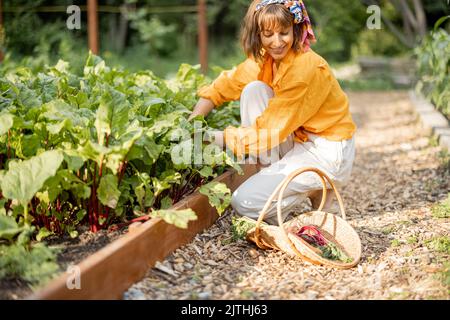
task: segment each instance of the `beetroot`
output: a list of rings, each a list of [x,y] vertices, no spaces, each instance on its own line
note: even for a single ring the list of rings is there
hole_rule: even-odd
[[[295,234],[300,237],[306,241],[310,244],[319,247],[324,246],[328,243],[322,234],[316,227],[312,226],[304,226]]]

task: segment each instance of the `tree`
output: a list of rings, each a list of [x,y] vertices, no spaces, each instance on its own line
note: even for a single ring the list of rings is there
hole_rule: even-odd
[[[398,15],[401,19],[402,27],[397,26],[393,18],[387,16],[385,12],[381,11],[381,18],[388,28],[400,42],[409,48],[414,48],[418,42],[423,39],[427,32],[427,20],[424,5],[422,0],[390,0],[386,1],[376,0],[362,0],[363,3],[367,5],[377,5],[381,7],[389,5],[393,6]]]
[[[332,61],[347,61],[351,56],[351,48],[356,42],[360,33],[364,29],[367,16],[364,6],[360,2],[352,0],[341,0],[337,1],[305,1],[313,23],[318,41],[314,46],[314,49],[326,58]]]

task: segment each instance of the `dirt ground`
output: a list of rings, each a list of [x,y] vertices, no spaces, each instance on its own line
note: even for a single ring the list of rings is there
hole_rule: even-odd
[[[80,262],[84,259],[98,251],[127,232],[126,227],[115,231],[102,230],[95,234],[89,231],[88,226],[84,226],[77,229],[80,235],[74,239],[67,235],[61,236],[54,236],[46,239],[47,246],[59,249],[57,256],[57,262],[60,268],[58,273],[54,277],[66,271],[69,266],[74,265]],[[34,291],[40,289],[39,285],[34,287],[25,281],[17,278],[0,279],[0,300],[12,300],[25,299],[31,295]]]
[[[449,218],[437,218],[432,215],[432,206],[446,199],[450,189],[450,169],[445,167],[438,154],[441,150],[421,126],[406,92],[350,93],[351,110],[358,129],[356,136],[357,152],[351,182],[340,190],[346,208],[348,220],[360,236],[363,248],[362,259],[358,266],[349,270],[338,270],[314,266],[280,252],[258,250],[253,244],[240,240],[236,242],[231,241],[231,217],[234,213],[230,210],[212,228],[197,236],[193,242],[179,249],[155,268],[149,270],[145,279],[131,287],[124,295],[124,299],[349,299],[449,299],[449,238],[450,222]]]

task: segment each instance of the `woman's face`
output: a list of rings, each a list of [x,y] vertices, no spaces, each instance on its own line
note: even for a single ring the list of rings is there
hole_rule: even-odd
[[[276,62],[278,62],[283,59],[292,47],[294,41],[294,37],[293,26],[286,27],[288,28],[280,27],[270,29],[268,28],[263,30],[260,35],[263,48],[271,55]]]

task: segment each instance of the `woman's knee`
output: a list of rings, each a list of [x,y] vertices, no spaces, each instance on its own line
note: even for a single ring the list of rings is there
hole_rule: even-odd
[[[265,95],[273,96],[273,90],[265,83],[261,81],[255,81],[251,82],[245,86],[242,92],[242,96],[252,96],[264,94]]]
[[[239,213],[248,210],[250,205],[249,201],[247,199],[242,192],[240,192],[239,188],[233,192],[231,199],[231,206]]]
[[[249,200],[248,194],[247,194],[238,188],[235,192],[233,192],[231,200],[231,205],[234,210],[240,215],[249,217],[255,219],[258,217],[258,206],[255,202],[254,204],[250,198]]]

